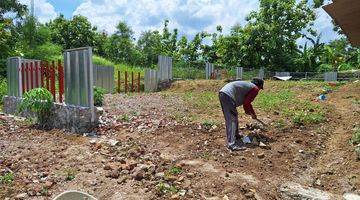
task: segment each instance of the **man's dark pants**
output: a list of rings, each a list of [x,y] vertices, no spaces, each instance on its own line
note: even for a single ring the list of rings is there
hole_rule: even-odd
[[[224,116],[225,117],[226,129],[228,147],[234,146],[236,141],[236,137],[239,133],[238,128],[238,114],[234,100],[229,96],[226,94],[222,92],[219,93],[219,98]]]

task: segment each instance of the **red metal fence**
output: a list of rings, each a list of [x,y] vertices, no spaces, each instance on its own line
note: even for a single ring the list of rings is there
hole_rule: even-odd
[[[141,91],[140,79],[141,80],[140,72],[137,73],[137,81],[136,78],[135,79],[136,75],[134,72],[131,72],[131,80],[128,79],[130,79],[128,71],[125,71],[124,74],[124,91],[125,93],[132,92],[136,92],[140,93]],[[117,76],[117,93],[120,93],[121,91],[121,84],[122,78],[121,80],[121,75],[120,71],[118,71]]]
[[[61,104],[63,102],[64,88],[64,69],[60,60],[56,64],[55,60],[50,63],[46,61],[36,62],[26,62],[21,64],[21,68],[19,69],[19,73],[21,73],[22,81],[22,92],[24,93],[32,89],[39,88],[45,88],[50,91],[53,96],[53,100],[56,101],[58,100]]]

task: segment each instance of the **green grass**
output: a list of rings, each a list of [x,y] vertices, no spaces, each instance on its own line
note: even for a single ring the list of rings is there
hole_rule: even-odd
[[[187,79],[205,79],[205,69],[201,69],[189,67],[173,67],[173,76],[174,78]]]
[[[180,190],[178,189],[174,186],[163,182],[160,182],[157,186],[158,191],[162,194],[171,193],[169,194],[174,194],[178,192]]]
[[[13,173],[9,172],[7,173],[6,173],[2,176],[0,176],[0,184],[12,184],[14,180],[14,176]]]
[[[350,142],[352,143],[350,144],[356,145],[360,144],[360,127],[358,127],[355,129]]]
[[[296,96],[294,92],[286,89],[278,92],[268,92],[260,93],[254,102],[254,106],[258,107],[262,110],[268,112],[277,111],[284,115],[285,117],[289,117],[294,124],[299,125],[311,124],[315,123],[320,123],[325,120],[325,116],[324,109],[319,104],[304,100]],[[284,123],[280,123],[279,126],[281,127]]]
[[[191,92],[186,92],[184,96],[186,101],[193,102],[194,107],[205,110],[218,109],[213,105],[214,101],[217,105],[218,103],[218,98],[217,93],[206,91],[204,92],[197,93]],[[218,104],[217,108],[219,106]]]
[[[175,167],[170,168],[168,172],[168,173],[172,175],[176,175],[181,174],[183,170],[181,169],[183,168],[179,167],[173,166]]]

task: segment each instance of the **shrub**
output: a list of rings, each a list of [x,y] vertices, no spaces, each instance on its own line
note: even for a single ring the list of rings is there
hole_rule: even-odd
[[[104,96],[106,92],[107,91],[103,88],[99,87],[94,87],[94,105],[97,106],[103,106],[104,98]]]
[[[3,98],[6,94],[7,96],[7,82],[5,78],[3,79],[1,79],[0,82],[0,104],[4,103],[3,102]]]
[[[40,124],[45,124],[46,120],[50,114],[50,111],[52,106],[53,98],[51,93],[47,90],[43,88],[36,88],[25,93],[23,97],[23,100],[20,105],[19,111],[22,112],[26,110],[32,111],[36,114],[37,120]]]

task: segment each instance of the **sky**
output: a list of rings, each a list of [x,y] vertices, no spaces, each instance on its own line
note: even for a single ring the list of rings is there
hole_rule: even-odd
[[[136,38],[144,31],[151,30],[161,30],[165,19],[170,20],[169,28],[178,28],[181,35],[186,35],[190,38],[200,31],[216,32],[216,25],[222,25],[224,33],[228,33],[231,27],[236,24],[245,25],[246,23],[245,18],[251,11],[255,11],[259,9],[259,0],[35,0],[35,14],[41,23],[43,23],[55,18],[61,13],[65,15],[65,17],[70,18],[75,15],[82,15],[87,17],[93,25],[97,26],[100,31],[104,30],[110,34],[115,31],[116,24],[120,21],[124,21],[131,26],[135,33]],[[317,19],[315,22],[315,27],[318,32],[322,34],[322,42],[328,42],[339,37],[332,29],[331,19],[323,9],[316,9]],[[25,4],[29,4],[30,0],[19,0]]]

